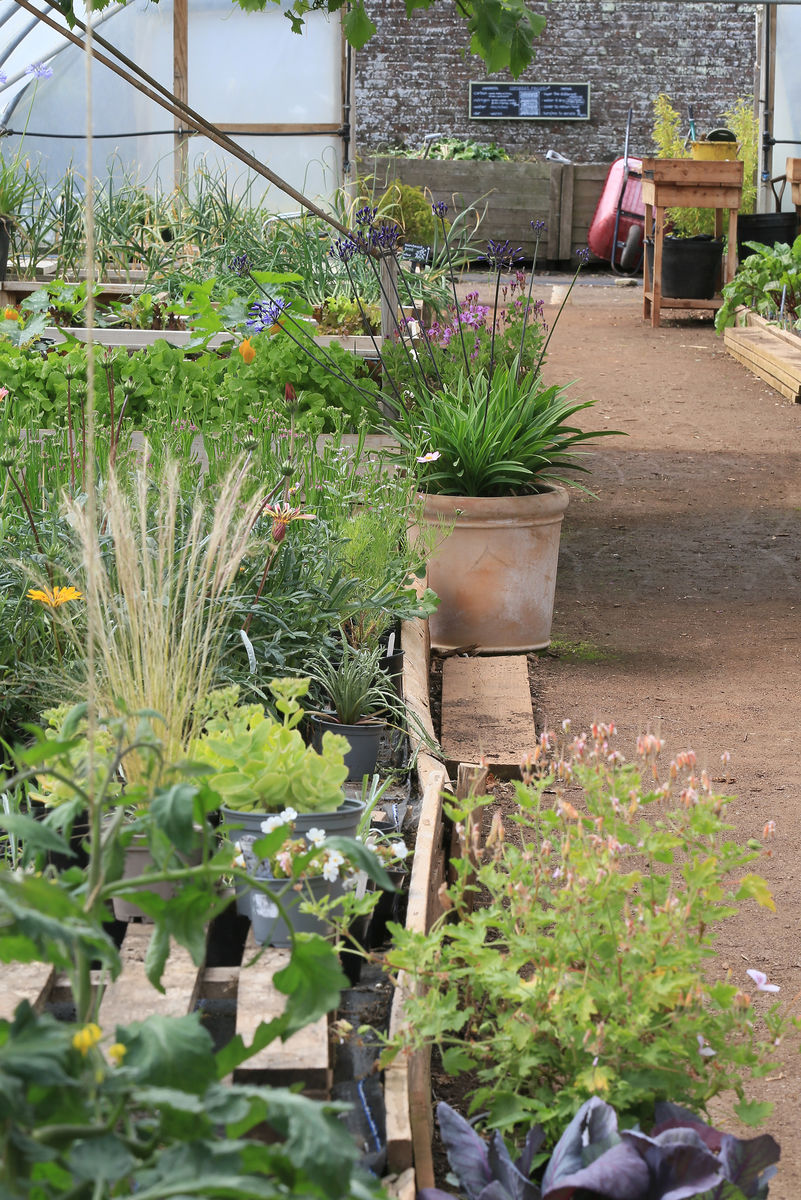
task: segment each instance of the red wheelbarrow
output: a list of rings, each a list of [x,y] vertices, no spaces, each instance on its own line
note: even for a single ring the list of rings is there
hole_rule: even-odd
[[[644,220],[645,211],[642,199],[642,159],[628,155],[629,136],[632,114],[631,108],[628,114],[623,157],[614,161],[609,171],[588,232],[588,245],[593,254],[610,262],[614,273],[632,276],[640,270],[643,258]]]

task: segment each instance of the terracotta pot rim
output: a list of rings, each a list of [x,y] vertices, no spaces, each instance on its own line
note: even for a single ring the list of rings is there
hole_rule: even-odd
[[[524,520],[529,517],[534,520],[565,512],[569,502],[569,493],[565,487],[550,483],[544,491],[518,496],[483,497],[457,496],[423,493],[418,494],[423,502],[426,517],[436,516],[458,521],[463,516],[468,520],[472,518],[496,520],[503,522]]]

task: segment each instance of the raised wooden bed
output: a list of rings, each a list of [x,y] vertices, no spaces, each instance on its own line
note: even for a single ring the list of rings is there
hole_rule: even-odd
[[[760,378],[786,398],[797,403],[801,402],[801,339],[796,334],[785,331],[750,309],[742,308],[738,310],[738,325],[724,329],[724,343],[730,354]]]
[[[486,238],[508,239],[528,257],[532,256],[535,244],[530,222],[543,219],[547,225],[547,234],[540,245],[539,257],[553,262],[570,260],[578,248],[586,246],[588,230],[608,172],[608,165],[496,162],[446,161],[385,156],[366,158],[361,167],[362,178],[373,178],[376,196],[381,194],[394,180],[428,190],[435,201],[446,201],[455,215],[474,203],[481,213],[486,205],[486,217],[482,225]]]

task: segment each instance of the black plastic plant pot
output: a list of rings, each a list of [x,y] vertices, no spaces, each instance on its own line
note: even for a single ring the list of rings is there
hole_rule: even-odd
[[[386,730],[386,725],[380,722],[349,725],[327,720],[319,716],[310,716],[312,731],[312,744],[317,751],[321,751],[323,734],[328,731],[344,736],[350,745],[350,750],[346,752],[344,760],[348,770],[348,779],[353,780],[361,780],[365,774],[369,776],[375,773],[378,760],[382,735]]]
[[[663,298],[704,300],[714,298],[720,277],[723,248],[723,241],[704,235],[689,238],[681,238],[666,236],[663,241],[661,290]],[[649,239],[646,246],[650,274],[653,278],[654,243]]]
[[[737,255],[740,262],[753,253],[745,243],[754,242],[771,247],[777,243],[792,244],[796,237],[798,226],[798,215],[794,212],[747,214],[738,214],[737,231]]]
[[[378,662],[378,668],[387,675],[399,700],[403,698],[403,670],[404,654],[403,650],[396,650],[390,655],[384,655]]]

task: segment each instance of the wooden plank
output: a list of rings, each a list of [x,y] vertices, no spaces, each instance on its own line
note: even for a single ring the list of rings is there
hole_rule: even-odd
[[[742,186],[744,167],[740,160],[708,160],[643,158],[642,163],[642,172],[644,183],[657,184],[665,183],[688,187],[717,185],[722,186]]]
[[[559,257],[560,237],[560,219],[562,199],[562,186],[564,166],[560,164],[553,164],[551,173],[550,186],[550,198],[547,237],[547,258],[552,261],[558,261]]]
[[[737,187],[717,187],[711,186],[687,187],[671,184],[650,185],[643,181],[642,195],[644,202],[664,207],[685,207],[739,209],[741,197],[741,189]]]
[[[120,950],[123,968],[117,979],[106,988],[100,1005],[98,1022],[104,1030],[111,1030],[118,1024],[126,1024],[132,1019],[158,1014],[166,1016],[181,1016],[193,1011],[199,992],[202,968],[195,966],[187,950],[179,945],[172,944],[162,980],[164,994],[158,992],[148,980],[145,973],[145,957],[153,931],[151,925],[130,923],[128,927]]]
[[[527,659],[522,655],[509,656],[451,657],[443,662],[442,708],[442,742],[446,762],[485,762],[494,771],[517,772],[522,758],[535,745],[536,733],[530,699]]]
[[[4,964],[0,968],[0,1019],[11,1020],[18,1004],[26,999],[37,1012],[43,1009],[55,979],[55,970],[53,966],[37,962],[27,963],[12,962]]]
[[[572,257],[573,198],[574,194],[574,168],[572,165],[563,167],[563,173],[559,221],[558,256],[560,260],[566,260]]]
[[[745,367],[760,378],[774,390],[778,392],[788,400],[798,404],[799,398],[797,392],[774,377],[767,371],[738,353],[734,348],[730,348],[729,353]]]
[[[262,1083],[284,1086],[301,1083],[305,1093],[322,1099],[330,1096],[331,1076],[327,1017],[323,1016],[314,1023],[297,1032],[284,1042],[275,1041],[255,1055],[234,1072],[235,1082]],[[245,947],[239,978],[237,1002],[236,1033],[242,1036],[246,1044],[250,1043],[259,1024],[279,1016],[284,1010],[287,997],[274,986],[274,975],[288,964],[290,949],[265,948],[254,963],[247,965],[261,948],[257,946],[250,930]]]
[[[727,347],[734,347],[740,355],[769,372],[788,387],[794,388],[797,393],[801,387],[801,349],[796,349],[779,340],[774,340],[768,332],[757,329],[738,329],[729,327],[724,332],[724,342]]]
[[[797,386],[788,385],[774,375],[769,368],[748,357],[736,343],[727,343],[727,350],[734,358],[781,394],[787,399],[796,402],[801,402],[801,395]]]

